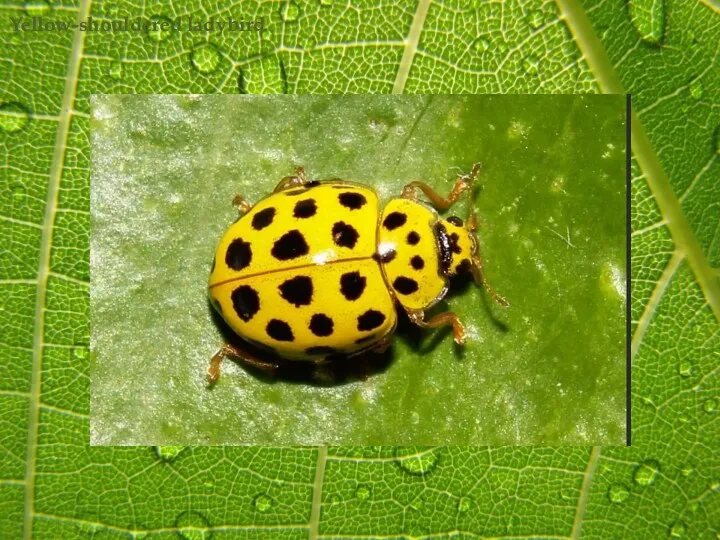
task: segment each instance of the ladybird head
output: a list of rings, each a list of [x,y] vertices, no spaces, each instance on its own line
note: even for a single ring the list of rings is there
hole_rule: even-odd
[[[487,282],[484,276],[482,260],[479,253],[479,244],[476,234],[478,224],[477,215],[473,212],[465,224],[459,217],[453,216],[439,220],[435,226],[436,236],[440,254],[441,270],[449,278],[459,275],[471,275],[476,284],[483,286],[498,303],[506,307],[510,304],[503,297],[497,294]]]

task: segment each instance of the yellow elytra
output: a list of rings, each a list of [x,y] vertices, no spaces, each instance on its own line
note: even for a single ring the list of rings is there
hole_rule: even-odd
[[[439,218],[436,209],[447,210],[464,192],[469,194],[480,169],[476,164],[468,175],[460,175],[447,199],[422,182],[413,182],[404,187],[399,197],[390,200],[382,209],[376,192],[370,187],[338,179],[323,182],[308,181],[302,168],[280,181],[273,193],[253,206],[238,196],[234,201],[242,215],[221,238],[214,257],[209,282],[209,295],[212,303],[233,331],[250,344],[283,358],[319,362],[338,357],[351,357],[365,351],[383,352],[388,346],[397,323],[396,303],[415,324],[429,328],[451,324],[457,344],[464,343],[464,326],[453,312],[444,312],[425,320],[425,312],[446,295],[451,276],[470,272],[477,283],[485,286],[497,302],[507,304],[486,282],[475,233],[477,221],[473,212],[465,225],[459,217]],[[228,356],[265,371],[273,371],[278,365],[236,345],[227,344],[213,357],[208,374],[211,383],[218,379],[221,361]],[[429,204],[418,199],[418,190],[426,195]]]

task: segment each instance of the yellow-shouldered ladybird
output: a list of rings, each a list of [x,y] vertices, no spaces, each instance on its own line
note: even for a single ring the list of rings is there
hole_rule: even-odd
[[[297,168],[295,174],[282,179],[272,194],[252,206],[239,195],[233,199],[242,216],[225,232],[216,250],[209,281],[209,300],[234,332],[251,344],[286,359],[322,362],[337,355],[348,357],[367,351],[384,352],[388,347],[397,322],[396,303],[406,312],[411,322],[427,329],[451,324],[456,344],[464,344],[465,330],[457,315],[449,311],[425,319],[425,312],[446,295],[450,277],[469,272],[477,284],[484,286],[497,302],[507,307],[507,301],[493,290],[485,280],[475,232],[478,220],[473,210],[465,223],[455,215],[441,220],[436,210],[447,210],[464,193],[470,194],[481,167],[476,163],[469,174],[460,175],[446,199],[423,182],[411,182],[382,208],[374,188],[338,179],[308,182],[303,168]],[[268,372],[278,366],[234,345],[226,344],[213,356],[208,373],[210,383],[217,380],[223,358],[230,357]],[[418,199],[418,189],[428,198],[429,204]]]

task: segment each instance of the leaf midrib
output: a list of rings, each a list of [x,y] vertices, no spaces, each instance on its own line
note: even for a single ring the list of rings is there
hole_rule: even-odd
[[[47,286],[50,270],[52,243],[59,190],[66,150],[66,146],[77,88],[77,83],[84,47],[85,33],[77,29],[73,37],[63,98],[60,111],[56,138],[49,178],[42,229],[38,266],[36,300],[34,320],[34,338],[28,418],[28,433],[26,455],[23,534],[26,539],[31,539],[33,530],[36,454],[40,405],[41,377],[44,346],[44,329],[47,293]],[[88,16],[90,9],[90,0],[80,0],[75,20],[78,24]]]

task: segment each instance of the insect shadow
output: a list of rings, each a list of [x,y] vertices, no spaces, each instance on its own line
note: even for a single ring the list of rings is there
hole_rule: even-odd
[[[339,355],[330,358],[321,364],[309,361],[287,360],[270,351],[248,342],[239,337],[228,325],[208,300],[207,304],[213,320],[226,342],[239,347],[255,357],[267,362],[269,366],[275,365],[276,369],[266,370],[241,361],[231,360],[238,364],[256,379],[271,383],[280,381],[315,386],[335,386],[365,380],[369,377],[386,371],[394,360],[395,354],[392,347],[382,353],[369,352],[350,357]]]

